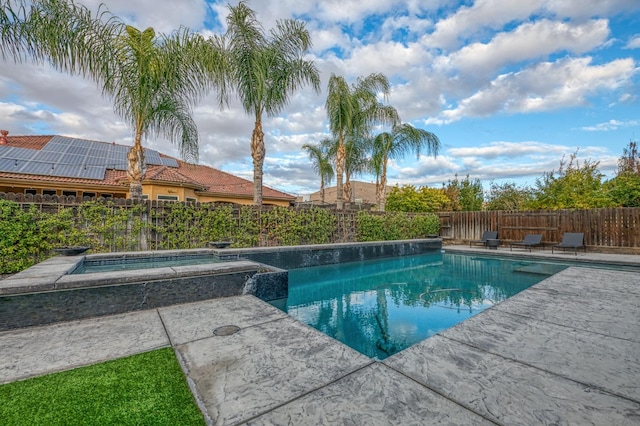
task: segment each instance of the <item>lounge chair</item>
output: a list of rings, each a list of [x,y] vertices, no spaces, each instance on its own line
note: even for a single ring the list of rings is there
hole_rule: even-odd
[[[532,246],[540,246],[542,243],[542,234],[527,234],[522,242],[514,242],[510,244],[510,248],[512,252],[513,246],[521,246],[526,249],[527,247],[531,253]]]
[[[487,247],[487,241],[490,240],[496,240],[497,238],[498,232],[496,231],[484,231],[481,239],[479,240],[471,240],[470,243],[470,247],[474,244],[480,244],[486,247]]]
[[[584,237],[584,233],[564,233],[563,238],[561,243],[552,246],[552,254],[555,247],[556,248],[561,248],[564,250],[568,248],[573,249],[575,254],[577,255],[577,248],[583,248],[586,254],[586,247],[583,243]]]

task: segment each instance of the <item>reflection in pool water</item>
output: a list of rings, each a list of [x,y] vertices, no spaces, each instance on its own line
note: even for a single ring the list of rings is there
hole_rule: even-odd
[[[489,307],[506,299],[566,267],[563,265],[446,253],[434,253],[420,255],[289,270],[289,292],[286,307],[288,314],[361,352],[369,357],[383,359],[454,325]]]

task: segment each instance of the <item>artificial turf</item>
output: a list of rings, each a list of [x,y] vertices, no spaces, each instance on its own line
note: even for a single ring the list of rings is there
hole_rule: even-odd
[[[16,425],[205,425],[204,420],[194,401],[179,365],[171,348],[165,348],[112,361],[7,384],[0,386],[0,424],[4,426]]]

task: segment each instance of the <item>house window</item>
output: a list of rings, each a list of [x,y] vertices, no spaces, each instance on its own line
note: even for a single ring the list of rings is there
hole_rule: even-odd
[[[77,196],[77,192],[75,191],[63,191],[62,194],[64,196],[72,196],[76,197]]]
[[[37,195],[35,194],[37,194],[37,190],[35,189],[25,189],[25,194]]]
[[[179,197],[178,196],[168,195],[158,195],[157,198],[157,200],[171,201],[178,201],[179,199]]]
[[[189,202],[196,202],[197,200],[196,198],[190,197],[186,197],[186,201]]]
[[[100,197],[105,198],[113,198],[113,194],[109,193],[102,193],[101,192]]]
[[[52,196],[57,195],[57,192],[54,190],[44,190],[43,188],[42,194],[44,195],[48,195]]]
[[[144,194],[140,197],[144,200],[148,200],[149,198],[148,194]]]
[[[96,193],[94,192],[83,192],[83,197],[94,198],[96,197]]]

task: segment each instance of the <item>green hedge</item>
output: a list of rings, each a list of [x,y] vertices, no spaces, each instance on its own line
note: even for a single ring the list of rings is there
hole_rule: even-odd
[[[90,246],[93,253],[141,250],[178,249],[206,247],[209,241],[231,240],[234,247],[272,246],[345,242],[345,235],[354,235],[348,241],[367,241],[423,238],[428,235],[438,234],[439,220],[436,214],[425,214],[354,212],[339,212],[319,208],[303,209],[273,207],[260,210],[250,206],[241,206],[208,204],[168,203],[151,208],[149,203],[117,205],[109,201],[92,201],[73,206],[61,205],[46,205],[50,212],[45,212],[35,204],[19,204],[12,201],[0,200],[0,274],[15,273],[54,255],[52,248],[66,246]]]
[[[374,214],[367,212],[359,212],[357,224],[357,235],[358,241],[380,241],[424,238],[428,235],[438,235],[440,225],[438,216],[434,214],[429,214],[411,215],[407,213],[399,212],[388,212],[384,214]]]

